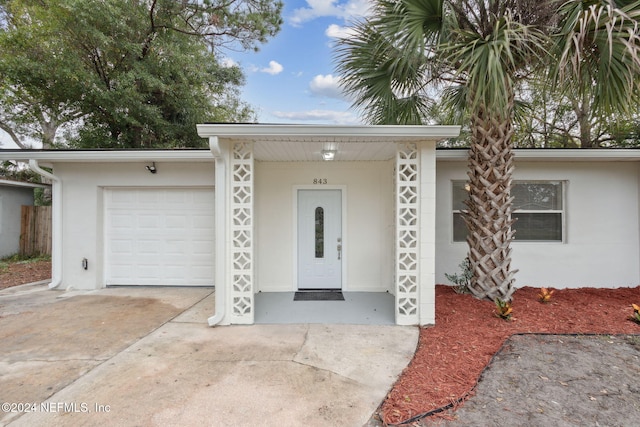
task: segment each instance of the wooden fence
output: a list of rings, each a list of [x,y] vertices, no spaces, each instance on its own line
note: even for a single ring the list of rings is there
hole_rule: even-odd
[[[51,206],[22,206],[21,214],[20,255],[28,256],[47,255],[51,255],[52,237],[52,225]]]

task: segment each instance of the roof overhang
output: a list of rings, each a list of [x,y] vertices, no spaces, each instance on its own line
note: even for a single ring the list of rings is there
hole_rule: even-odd
[[[34,188],[48,188],[51,186],[47,184],[45,184],[26,182],[16,181],[4,179],[0,179],[0,186],[7,187],[12,187],[29,188],[33,189]]]
[[[460,130],[460,126],[404,126],[398,125],[358,126],[268,124],[202,124],[197,126],[199,136],[206,138],[217,138],[221,140],[250,142],[254,144],[254,159],[261,161],[309,161],[322,160],[322,150],[335,150],[335,161],[356,161],[387,160],[395,156],[395,144],[406,142],[440,141],[444,139],[458,137]]]
[[[0,150],[0,160],[10,160],[27,162],[32,159],[45,163],[71,163],[76,162],[80,163],[145,162],[160,162],[164,161],[179,162],[213,162],[213,156],[210,150],[206,149],[186,149],[182,150]]]

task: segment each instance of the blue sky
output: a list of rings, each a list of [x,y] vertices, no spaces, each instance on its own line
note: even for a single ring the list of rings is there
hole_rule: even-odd
[[[242,88],[241,97],[255,109],[260,123],[354,124],[361,124],[357,111],[350,109],[350,102],[340,93],[335,68],[333,47],[338,37],[344,36],[350,22],[365,15],[370,5],[370,0],[284,0],[283,16],[284,20],[281,31],[257,52],[226,52],[225,60],[237,63],[245,71],[246,85]],[[0,130],[0,148],[17,148],[4,132]]]
[[[228,52],[228,59],[240,65],[245,73],[247,82],[242,91],[242,98],[256,109],[259,123],[360,124],[357,111],[350,109],[350,104],[339,90],[334,61],[334,45],[337,37],[344,35],[349,23],[365,14],[370,4],[368,0],[284,0],[283,25],[280,33],[266,44],[256,53],[251,52],[241,53]]]

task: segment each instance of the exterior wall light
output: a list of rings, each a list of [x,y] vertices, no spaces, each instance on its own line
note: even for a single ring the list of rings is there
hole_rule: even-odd
[[[325,161],[330,161],[334,160],[336,154],[336,150],[321,150],[322,158]]]
[[[152,164],[153,165],[147,165],[146,168],[150,173],[155,174],[157,171],[156,166],[154,161]]]

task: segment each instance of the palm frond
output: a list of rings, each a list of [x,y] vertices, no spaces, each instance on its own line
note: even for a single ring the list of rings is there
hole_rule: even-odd
[[[353,106],[363,111],[366,121],[372,123],[417,124],[422,122],[431,102],[424,90],[425,84],[433,74],[435,59],[428,53],[434,50],[433,41],[438,39],[437,29],[441,20],[438,10],[442,8],[442,0],[406,0],[401,2],[380,0],[376,4],[373,18],[357,23],[352,29],[352,36],[339,41],[334,58],[337,71],[341,76],[342,88],[354,98]]]
[[[455,32],[453,38],[442,50],[448,61],[458,64],[457,72],[461,79],[467,82],[469,98],[468,97],[469,108],[489,107],[495,113],[503,112],[509,114],[508,106],[513,102],[513,89],[518,70],[529,64],[541,61],[545,51],[544,47],[546,38],[540,30],[521,24],[507,11],[504,15],[496,19],[491,35],[483,36],[479,32],[460,29]]]
[[[640,100],[640,22],[640,1],[623,1],[601,0],[588,3],[572,0],[565,3],[560,10],[565,22],[557,36],[553,51],[557,58],[557,67],[551,72],[558,89],[564,88],[587,96],[593,100],[593,107],[606,114],[619,112],[628,113],[630,108],[634,108]]]

